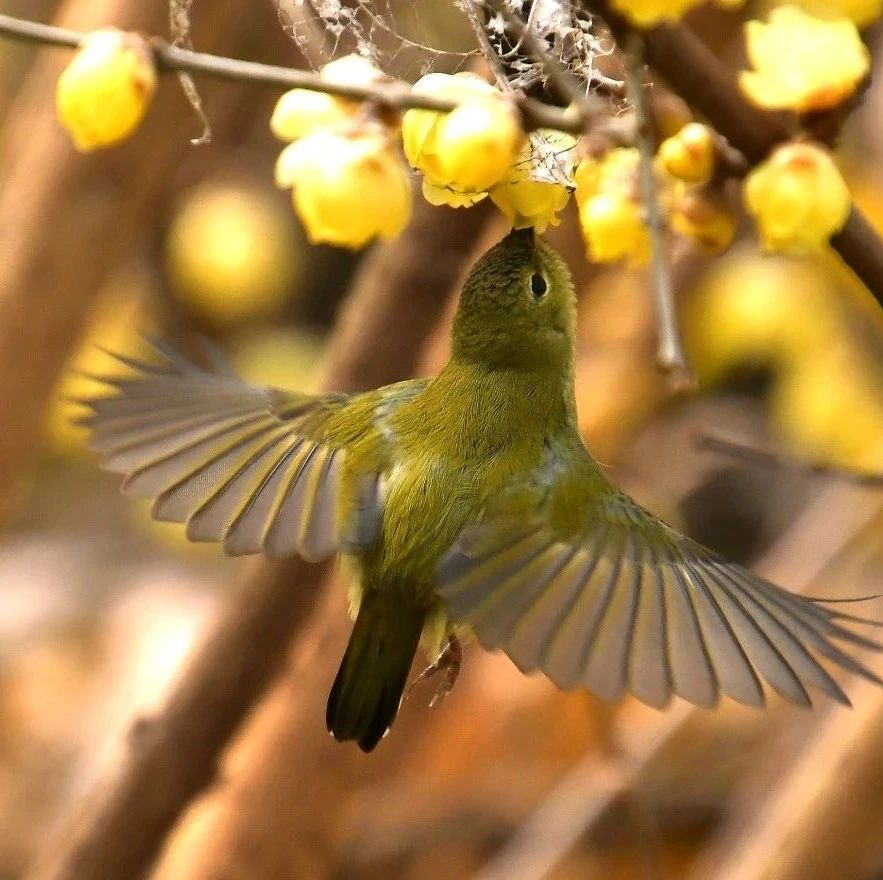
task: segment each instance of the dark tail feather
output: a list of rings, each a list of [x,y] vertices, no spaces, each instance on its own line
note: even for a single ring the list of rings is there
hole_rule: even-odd
[[[409,671],[418,646],[425,615],[399,592],[391,594],[373,589],[364,596],[344,657],[330,693],[326,715],[327,728],[337,741],[355,740],[363,751],[368,752],[374,748],[393,723],[399,707]]]

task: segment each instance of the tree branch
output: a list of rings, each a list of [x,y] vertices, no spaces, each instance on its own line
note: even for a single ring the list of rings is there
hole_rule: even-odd
[[[624,47],[626,58],[626,74],[628,89],[637,119],[637,137],[640,156],[639,174],[641,191],[651,240],[651,280],[657,327],[657,363],[660,368],[670,374],[675,388],[679,390],[695,386],[695,379],[690,369],[684,349],[678,324],[669,257],[667,229],[660,201],[655,166],[656,145],[644,78],[644,43],[640,34],[631,33]]]
[[[372,102],[399,110],[417,108],[447,112],[457,107],[459,102],[411,92],[411,84],[400,81],[358,84],[329,82],[312,72],[202,53],[171,45],[157,37],[149,40],[159,72],[203,74],[215,77],[286,89],[297,88],[323,92],[341,97]],[[84,32],[29,21],[6,15],[0,15],[0,34],[14,39],[69,48],[78,48],[85,36]],[[530,98],[514,95],[513,99],[527,129],[548,128],[579,134],[583,129],[581,114],[575,110],[556,108]]]

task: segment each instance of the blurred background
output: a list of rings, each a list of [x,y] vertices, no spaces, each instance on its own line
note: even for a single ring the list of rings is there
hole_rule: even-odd
[[[64,400],[91,387],[79,373],[109,368],[97,346],[137,353],[140,334],[158,332],[188,351],[200,334],[216,341],[249,380],[305,390],[335,380],[342,347],[360,341],[369,364],[346,381],[376,385],[388,370],[430,375],[444,363],[452,305],[445,290],[423,295],[387,265],[403,253],[424,266],[450,246],[452,279],[505,230],[491,212],[418,208],[419,234],[396,244],[389,258],[307,246],[285,195],[272,188],[276,143],[266,124],[278,93],[234,82],[199,82],[213,134],[210,145],[190,146],[200,127],[174,78],[164,78],[152,111],[137,135],[123,147],[86,157],[76,154],[54,121],[53,88],[68,53],[0,40],[0,393],[5,403],[0,480],[5,529],[0,536],[0,880],[17,877],[66,836],[72,813],[126,762],[133,724],[159,710],[248,571],[212,546],[187,544],[180,527],[152,522],[145,504],[120,497],[117,477],[100,473]],[[774,700],[764,713],[725,702],[715,711],[690,710],[680,703],[661,714],[630,701],[605,706],[586,693],[559,693],[546,679],[522,677],[507,659],[470,648],[454,694],[430,711],[431,687],[417,689],[403,706],[393,734],[371,756],[331,742],[324,730],[324,704],[348,631],[344,592],[333,573],[327,596],[301,628],[281,673],[223,755],[217,778],[176,824],[151,875],[156,880],[332,878],[758,878],[883,878],[883,691],[844,676],[855,711],[820,703],[811,713]],[[880,591],[883,576],[883,460],[883,325],[879,307],[835,258],[799,261],[762,256],[749,226],[723,257],[676,253],[675,269],[684,333],[700,386],[693,395],[674,395],[654,367],[655,329],[643,274],[588,266],[571,205],[550,237],[572,266],[579,293],[578,404],[583,435],[618,485],[695,538],[789,587],[812,595],[858,597]],[[244,3],[193,3],[193,40],[204,51],[310,68],[346,51],[350,35],[313,28],[297,4]],[[388,72],[413,79],[425,70],[463,67],[472,38],[459,13],[446,4],[374,3],[373,39],[386,40]],[[876,81],[846,125],[839,155],[858,203],[883,231],[883,91]],[[109,24],[164,35],[169,11],[163,0],[0,0],[0,11],[83,29]],[[690,22],[729,64],[740,65],[740,19],[766,8],[750,3],[740,14],[702,9]],[[388,285],[392,308],[378,331],[371,295],[357,300],[341,333],[335,319],[354,278],[361,289]],[[883,618],[882,599],[853,606],[869,616]],[[708,448],[708,436],[737,441],[735,451]],[[316,591],[318,572],[290,588]]]

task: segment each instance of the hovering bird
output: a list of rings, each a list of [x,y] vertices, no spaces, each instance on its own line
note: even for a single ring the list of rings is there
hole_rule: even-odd
[[[312,395],[247,385],[228,371],[204,370],[156,342],[157,358],[151,363],[123,359],[129,375],[103,378],[112,394],[87,400],[92,445],[107,468],[125,474],[124,492],[153,499],[156,519],[183,523],[193,541],[219,541],[230,555],[257,553],[321,560],[341,552],[353,563],[355,625],[328,701],[326,724],[334,737],[371,751],[393,723],[421,637],[440,658],[429,670],[445,667],[452,679],[458,666],[457,635],[470,630],[487,649],[503,649],[524,673],[539,669],[561,688],[581,686],[610,701],[628,692],[653,707],[663,707],[674,694],[699,706],[713,706],[723,694],[748,705],[765,705],[764,682],[788,700],[809,706],[813,687],[848,705],[848,698],[818,658],[880,681],[836,643],[875,649],[880,646],[842,625],[858,619],[786,591],[723,559],[661,522],[611,485],[578,434],[574,390],[575,298],[568,271],[556,253],[529,230],[514,231],[477,261],[464,285],[454,326],[450,361],[436,378],[402,382],[364,393]]]

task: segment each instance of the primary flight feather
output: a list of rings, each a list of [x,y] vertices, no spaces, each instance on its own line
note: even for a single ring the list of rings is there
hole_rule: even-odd
[[[610,485],[578,434],[573,386],[574,296],[567,269],[552,249],[528,231],[514,231],[478,261],[465,283],[454,327],[450,362],[435,379],[407,381],[362,394],[308,395],[247,385],[232,374],[195,366],[161,344],[155,364],[125,360],[129,376],[103,379],[116,393],[87,400],[93,445],[108,469],[125,473],[124,492],[154,498],[154,517],[184,523],[192,540],[219,541],[229,554],[299,555],[314,562],[342,552],[354,562],[358,610],[355,626],[328,701],[327,724],[333,735],[370,751],[391,727],[423,632],[443,637],[468,626],[486,648],[504,650],[523,671],[541,670],[560,687],[585,686],[608,700],[629,692],[652,706],[663,706],[674,694],[701,706],[712,706],[723,694],[752,705],[765,704],[764,682],[790,701],[809,705],[812,687],[849,702],[820,659],[879,680],[838,645],[880,648],[842,624],[855,619],[773,585],[677,533]]]

